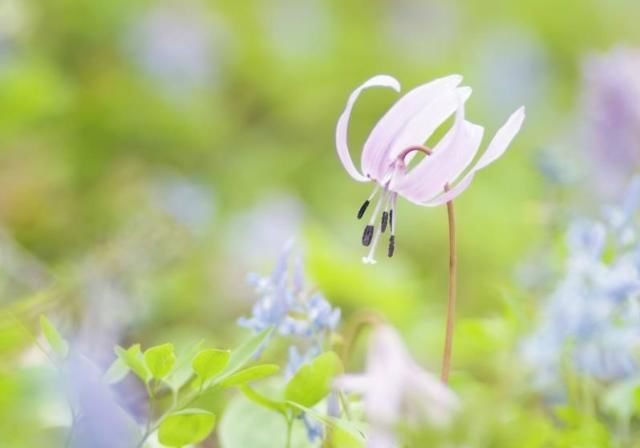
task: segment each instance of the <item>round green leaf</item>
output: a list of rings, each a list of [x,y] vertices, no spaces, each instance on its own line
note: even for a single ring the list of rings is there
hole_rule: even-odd
[[[176,358],[173,344],[168,343],[148,348],[144,354],[144,361],[152,377],[156,379],[161,379],[168,375],[171,371],[176,362]]]
[[[171,447],[182,447],[186,445],[195,444],[200,442],[207,438],[212,431],[215,425],[215,415],[205,410],[197,409],[186,409],[168,416],[164,419],[159,428],[158,435],[161,444]]]
[[[331,390],[331,385],[335,376],[343,372],[342,364],[338,356],[333,352],[326,352],[317,357],[309,363],[302,366],[292,378],[287,385],[285,391],[285,399],[300,404],[307,407],[312,407],[324,398]]]
[[[212,349],[207,349],[199,352],[193,360],[192,365],[193,369],[202,381],[206,381],[221,372],[227,365],[230,355],[229,351]]]

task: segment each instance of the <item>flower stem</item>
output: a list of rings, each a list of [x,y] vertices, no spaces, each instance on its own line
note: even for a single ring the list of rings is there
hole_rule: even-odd
[[[448,291],[448,300],[446,329],[444,351],[441,375],[441,379],[445,384],[448,383],[452,352],[453,336],[455,319],[456,297],[457,269],[456,242],[456,233],[455,216],[453,202],[449,201],[447,204],[448,220],[449,236],[449,268]],[[445,191],[449,190],[448,183],[445,187]]]
[[[287,424],[286,443],[285,448],[291,448],[291,440],[293,425],[293,418],[294,417],[291,416],[287,417]]]
[[[384,323],[384,318],[375,312],[373,311],[365,310],[355,314],[350,320],[345,331],[345,335],[340,356],[345,367],[346,368],[352,353],[353,348],[363,330],[368,327]]]

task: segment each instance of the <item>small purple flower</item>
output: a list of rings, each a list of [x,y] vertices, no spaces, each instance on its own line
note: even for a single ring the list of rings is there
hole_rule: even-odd
[[[398,446],[394,430],[398,423],[418,424],[425,421],[437,426],[447,424],[459,405],[457,396],[436,377],[422,369],[413,359],[405,347],[399,334],[391,326],[381,325],[374,330],[368,353],[366,371],[361,374],[345,374],[335,380],[335,388],[364,395],[364,408],[370,427],[367,439],[367,448],[394,448]]]
[[[338,121],[336,131],[336,143],[338,155],[347,172],[358,182],[375,181],[374,190],[358,211],[358,218],[362,218],[374,197],[379,194],[378,202],[364,231],[362,241],[365,246],[371,246],[369,254],[362,259],[366,263],[375,263],[373,256],[380,236],[389,227],[390,235],[387,255],[392,257],[395,247],[396,207],[397,196],[401,196],[418,205],[432,207],[447,203],[463,192],[470,184],[476,172],[490,164],[502,155],[520,129],[525,116],[523,106],[514,112],[489,144],[487,149],[474,165],[468,170],[478,150],[484,132],[484,128],[465,120],[464,104],[472,92],[469,87],[458,87],[463,78],[458,75],[447,76],[417,87],[398,100],[387,112],[374,127],[364,145],[361,160],[362,173],[356,168],[349,153],[347,133],[351,111],[362,90],[375,86],[388,87],[400,92],[400,83],[389,75],[379,75],[371,78],[352,92]],[[424,142],[455,112],[454,125],[432,150],[423,146]],[[409,168],[409,163],[417,152],[427,153],[427,157]],[[374,226],[381,212],[381,220],[377,232]]]
[[[621,190],[640,164],[640,50],[622,47],[618,47],[605,54],[589,55],[584,62],[582,69],[583,85],[580,104],[584,123],[584,146],[593,166],[591,184],[595,184],[599,192],[609,197]]]
[[[635,234],[639,181],[634,180],[621,207],[610,207],[605,220],[579,219],[570,226],[567,237],[568,255],[564,277],[560,281],[542,308],[541,321],[522,346],[524,358],[535,371],[535,384],[540,389],[556,394],[560,392],[562,372],[570,365],[579,373],[607,382],[627,378],[638,373],[637,353],[640,346],[640,309],[637,304],[640,293],[640,243],[631,234]]]
[[[248,279],[260,297],[254,306],[250,317],[238,319],[238,324],[257,332],[270,327],[275,327],[279,336],[290,338],[293,342],[288,351],[288,361],[285,371],[285,380],[291,379],[301,366],[309,362],[322,353],[324,343],[339,324],[341,314],[340,309],[332,307],[321,293],[310,294],[305,286],[304,269],[302,258],[299,254],[293,255],[293,243],[289,241],[282,252],[271,275],[263,277],[252,273]],[[301,418],[307,430],[308,439],[312,442],[323,437],[322,424],[303,413]]]

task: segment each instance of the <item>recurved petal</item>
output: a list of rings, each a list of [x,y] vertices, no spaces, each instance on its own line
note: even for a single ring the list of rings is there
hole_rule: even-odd
[[[397,180],[391,188],[411,201],[417,203],[421,203],[431,199],[442,192],[446,184],[451,184],[467,167],[472,161],[479,147],[484,131],[482,127],[469,122],[464,119],[464,92],[460,92],[460,101],[453,127],[435,148],[433,154],[426,157],[414,168]]]
[[[399,134],[395,138],[387,156],[388,161],[394,160],[402,151],[411,146],[422,145],[435,131],[442,124],[459,108],[464,106],[473,91],[468,87],[461,87],[454,90],[446,90],[431,103],[416,114],[405,126]],[[405,160],[408,163],[416,153],[408,154]]]
[[[499,129],[486,150],[474,168],[475,172],[485,167],[500,157],[506,150],[513,139],[520,130],[525,118],[525,108],[523,106],[518,109],[510,116],[505,124]]]
[[[378,180],[384,175],[384,170],[389,159],[389,153],[395,140],[400,134],[408,123],[423,111],[431,106],[435,100],[449,92],[453,91],[462,80],[462,75],[450,75],[419,86],[410,91],[402,97],[386,112],[373,129],[365,143],[362,155],[362,167],[365,173]]]
[[[387,75],[378,75],[371,78],[354,90],[349,97],[344,110],[338,120],[336,128],[336,146],[338,155],[340,160],[347,171],[355,180],[363,182],[370,180],[370,179],[358,171],[353,162],[349,152],[348,141],[348,126],[352,109],[358,97],[362,91],[370,87],[388,87],[400,92],[400,83],[394,78]]]
[[[434,199],[428,200],[418,204],[420,205],[429,206],[431,207],[441,205],[452,200],[466,190],[471,183],[476,172],[492,163],[504,154],[510,143],[520,130],[525,117],[525,110],[522,106],[512,114],[507,121],[498,131],[489,145],[488,148],[475,165],[460,182],[448,191]]]

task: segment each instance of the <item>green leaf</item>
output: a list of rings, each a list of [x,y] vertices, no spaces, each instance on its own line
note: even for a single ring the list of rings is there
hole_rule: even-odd
[[[331,384],[335,376],[343,372],[342,364],[338,356],[333,352],[326,352],[317,357],[309,363],[302,366],[288,383],[285,390],[285,399],[308,407],[312,407],[324,398],[331,391]]]
[[[141,352],[139,344],[135,344],[126,350],[119,346],[116,346],[114,350],[117,356],[143,381],[147,383],[150,378],[150,374],[144,362]]]
[[[248,399],[261,406],[279,413],[286,417],[287,415],[288,404],[284,402],[278,401],[273,400],[263,395],[245,384],[240,385],[240,389]]]
[[[203,382],[213,377],[222,371],[227,366],[230,356],[230,352],[225,350],[207,349],[208,350],[203,350],[198,353],[193,360],[192,364],[192,368]]]
[[[200,442],[207,438],[212,431],[215,425],[215,415],[205,410],[199,409],[186,409],[170,415],[163,420],[159,428],[158,434],[159,440],[162,444],[172,447],[182,447],[186,445],[195,444]]]
[[[232,351],[228,363],[218,379],[220,381],[230,376],[239,370],[251,360],[271,334],[274,328],[268,328],[253,336],[236,349]]]
[[[231,387],[256,381],[272,375],[276,373],[280,370],[280,366],[273,364],[263,364],[261,365],[253,366],[235,373],[221,382],[221,385],[225,387]]]
[[[265,407],[259,406],[242,394],[238,394],[227,403],[216,432],[220,448],[282,448],[286,446],[287,423],[283,415]],[[304,425],[296,420],[293,425],[290,448],[310,448],[312,444],[309,443]]]
[[[342,432],[341,437],[350,439],[351,444],[363,444],[365,439],[363,431],[361,430],[352,422],[328,416],[298,403],[289,401],[286,404],[302,412],[306,413],[327,425],[338,429]],[[344,445],[335,445],[339,447]]]
[[[44,315],[40,315],[40,326],[43,333],[48,343],[57,355],[61,358],[66,358],[68,354],[69,349],[68,344],[58,331]]]
[[[178,390],[188,382],[192,378],[193,374],[192,364],[193,359],[200,350],[203,344],[203,341],[199,341],[191,346],[187,349],[182,351],[178,354],[177,360],[174,368],[172,371],[164,380],[173,390]]]
[[[176,362],[176,358],[173,344],[168,343],[148,348],[144,354],[144,361],[152,377],[159,380],[164,378],[170,373]]]
[[[120,357],[117,357],[103,376],[104,381],[108,384],[115,384],[121,381],[130,372],[130,368],[126,364]]]

